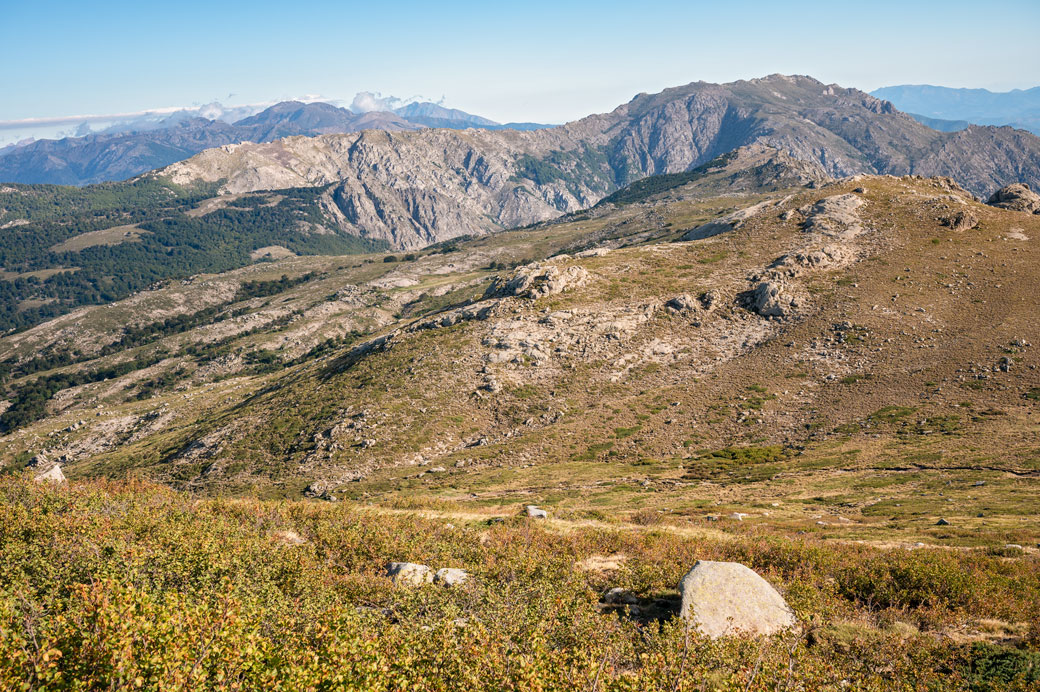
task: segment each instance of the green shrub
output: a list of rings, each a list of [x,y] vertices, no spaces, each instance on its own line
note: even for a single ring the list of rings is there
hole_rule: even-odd
[[[947,609],[964,609],[972,603],[974,588],[971,576],[952,558],[933,551],[913,551],[884,554],[870,559],[864,565],[850,566],[843,571],[839,583],[842,594],[872,608],[889,608],[912,609],[925,607]]]
[[[970,659],[965,671],[970,683],[970,689],[975,692],[1006,690],[1013,687],[1019,689],[1037,688],[1040,684],[1040,653],[985,643],[977,643],[971,648]]]

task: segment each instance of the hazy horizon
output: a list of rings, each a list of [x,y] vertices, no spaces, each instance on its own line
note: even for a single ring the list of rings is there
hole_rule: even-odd
[[[810,75],[824,82],[870,91],[883,86],[922,84],[1004,91],[1040,84],[1040,46],[1031,35],[1040,21],[1040,5],[1011,0],[990,5],[984,15],[968,2],[877,3],[867,12],[818,1],[781,5],[748,1],[725,4],[650,2],[637,7],[618,2],[527,3],[522,10],[459,1],[434,7],[409,1],[398,5],[393,18],[367,4],[316,2],[284,15],[284,6],[262,1],[250,4],[204,4],[193,1],[166,7],[113,1],[88,7],[68,2],[24,3],[8,8],[0,32],[0,54],[11,67],[1,75],[0,146],[38,132],[48,136],[71,134],[79,124],[11,126],[13,121],[190,108],[218,102],[227,106],[306,98],[348,106],[357,92],[380,92],[393,98],[429,100],[495,120],[560,123],[611,109],[639,94],[695,81],[726,82],[777,73]]]

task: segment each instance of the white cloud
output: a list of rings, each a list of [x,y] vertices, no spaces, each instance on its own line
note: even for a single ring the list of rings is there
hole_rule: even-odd
[[[292,100],[308,103],[321,102],[343,107],[347,101],[318,94],[308,94],[300,96],[288,96],[277,100],[228,106],[216,101],[202,104],[196,103],[189,106],[175,106],[120,113],[91,114],[0,120],[0,147],[33,138],[38,139],[76,137],[94,133],[116,133],[137,130],[148,130],[166,126],[165,121],[178,121],[186,118],[199,117],[232,123],[255,114],[281,101]],[[419,96],[400,98],[375,92],[359,92],[349,107],[356,112],[387,111],[413,102],[432,100]]]
[[[384,96],[379,92],[372,92],[364,91],[357,93],[350,105],[350,109],[355,112],[362,113],[377,111],[390,111],[414,102],[427,102],[432,100],[419,95],[406,98],[401,98],[390,95]],[[433,102],[439,105],[443,103],[443,98]]]
[[[152,116],[168,115],[185,109],[178,107],[172,107],[125,113],[77,115],[50,117],[44,117],[8,120],[0,120],[0,129],[22,129],[37,126],[45,127],[67,125],[76,125],[80,123],[103,122]]]

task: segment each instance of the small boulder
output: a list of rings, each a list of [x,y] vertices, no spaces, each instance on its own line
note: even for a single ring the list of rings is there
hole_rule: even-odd
[[[430,567],[421,564],[402,562],[391,562],[387,567],[387,575],[396,585],[417,587],[425,584],[430,583],[434,580],[434,572]]]
[[[307,541],[299,534],[292,530],[280,530],[272,533],[272,541],[285,545],[295,546],[305,544]]]
[[[751,293],[750,300],[750,307],[756,313],[764,317],[773,317],[782,318],[790,314],[798,304],[796,299],[789,294],[787,286],[779,281],[765,281],[758,284]]]
[[[944,518],[940,518],[936,523],[937,526],[947,526],[951,523]]]
[[[754,635],[770,635],[798,625],[795,615],[779,593],[766,581],[751,569],[739,563],[728,562],[698,561],[678,585],[682,596],[680,614],[689,626],[712,638],[716,638],[741,632]]]
[[[305,496],[311,498],[317,498],[322,499],[327,498],[332,489],[332,485],[329,481],[323,480],[315,480],[308,485],[303,491]]]
[[[526,508],[526,512],[528,517],[536,519],[547,519],[548,515],[546,511],[537,507],[533,505],[527,505]]]
[[[607,591],[602,598],[603,603],[614,605],[633,605],[638,603],[638,597],[632,592],[620,587],[614,587]]]
[[[665,307],[676,312],[687,312],[697,310],[700,306],[700,302],[692,296],[688,294],[682,294],[671,299],[665,303]]]
[[[58,484],[65,482],[66,478],[62,472],[60,464],[54,464],[45,470],[37,472],[33,479],[37,482],[48,482]]]
[[[433,583],[449,588],[458,586],[468,580],[470,576],[468,572],[462,569],[456,568],[442,568],[437,570],[433,577]]]
[[[950,228],[954,231],[963,231],[972,229],[978,226],[979,220],[975,215],[967,211],[959,211],[941,219],[942,225]]]
[[[698,299],[703,309],[710,312],[720,305],[722,301],[722,296],[720,292],[716,290],[708,290],[700,295]]]
[[[1032,191],[1027,183],[1013,183],[995,192],[987,201],[988,205],[1008,210],[1025,212],[1035,214],[1040,214],[1040,195]]]

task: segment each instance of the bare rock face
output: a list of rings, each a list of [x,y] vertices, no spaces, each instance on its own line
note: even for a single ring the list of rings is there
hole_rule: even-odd
[[[1014,183],[1001,188],[987,200],[987,205],[1014,211],[1021,211],[1034,214],[1040,214],[1040,195],[1032,191],[1027,183]]]
[[[576,266],[561,269],[555,265],[532,264],[519,268],[513,276],[503,280],[498,278],[488,289],[484,297],[505,297],[512,296],[536,299],[544,296],[557,294],[584,285],[588,280],[588,274],[584,268]]]
[[[754,635],[771,635],[796,626],[797,621],[793,612],[778,592],[758,574],[746,566],[731,562],[698,561],[682,580],[679,587],[682,597],[680,614],[689,626],[712,638],[744,633]]]
[[[807,212],[807,218],[803,226],[804,230],[830,237],[845,238],[854,237],[864,231],[857,210],[867,202],[855,194],[850,193],[823,198],[813,204]]]
[[[434,578],[434,572],[430,567],[421,564],[402,562],[391,562],[387,568],[387,576],[391,578],[396,585],[416,587],[433,582]]]

